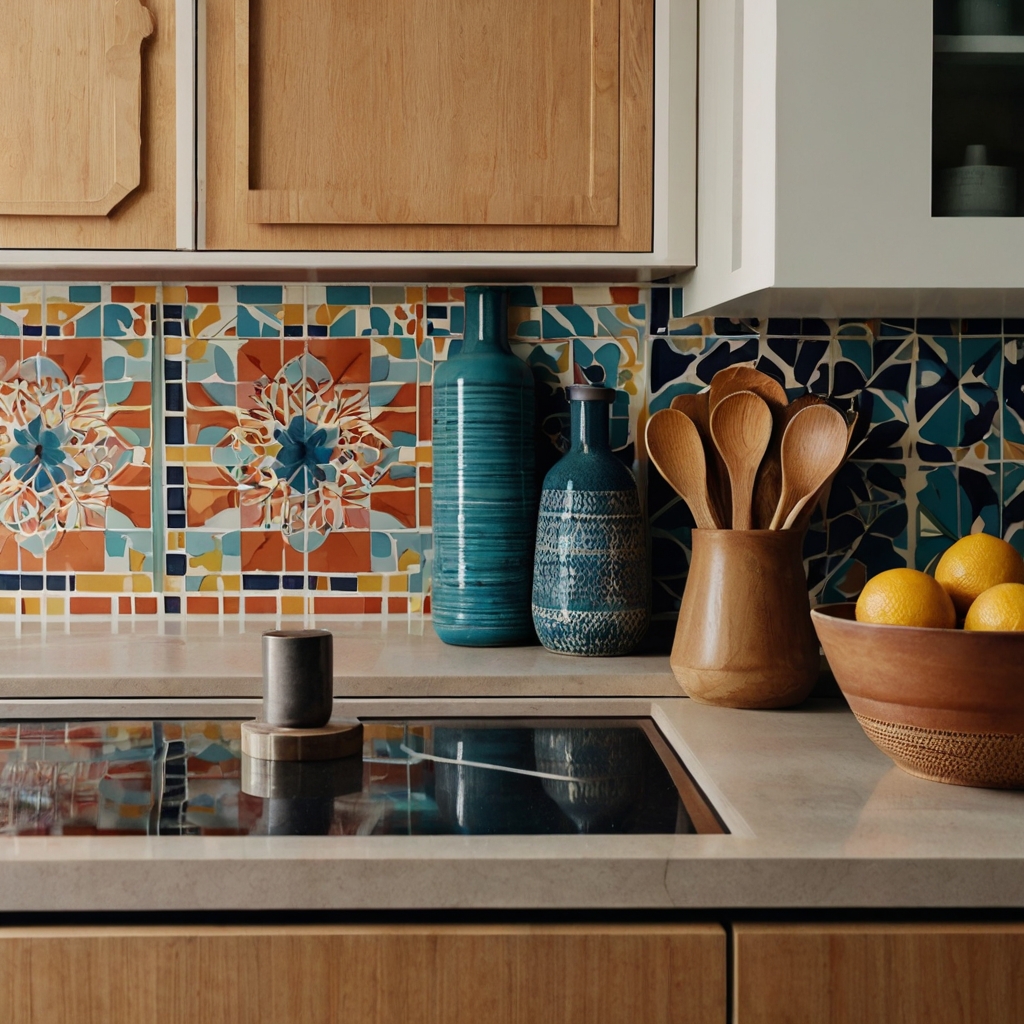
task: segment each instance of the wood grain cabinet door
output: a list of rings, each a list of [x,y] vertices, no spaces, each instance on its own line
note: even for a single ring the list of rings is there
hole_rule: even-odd
[[[449,926],[109,927],[0,929],[0,1015],[7,1024],[335,1024],[394,1024],[405,1021],[432,1024],[726,1024],[725,933],[719,926]]]
[[[652,0],[210,0],[208,11],[208,245],[213,248],[486,248],[647,249],[651,243]]]
[[[950,925],[738,925],[734,927],[734,1024],[959,1024],[1002,1024],[1024,1020],[1024,925]]]
[[[0,65],[4,72],[0,127],[0,246],[37,248],[174,248],[174,91],[173,0],[0,0]]]

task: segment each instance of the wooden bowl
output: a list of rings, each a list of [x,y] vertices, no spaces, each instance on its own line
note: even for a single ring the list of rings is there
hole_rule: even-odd
[[[833,673],[866,735],[903,770],[922,778],[959,785],[998,788],[1024,788],[1024,632],[986,632],[878,625],[855,622],[853,604],[836,604],[813,609],[811,618]]]

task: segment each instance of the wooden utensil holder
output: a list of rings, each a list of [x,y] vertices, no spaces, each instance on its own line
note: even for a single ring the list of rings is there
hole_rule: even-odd
[[[804,530],[706,530],[696,529],[692,535],[692,560],[684,592],[670,662],[677,680],[690,697],[702,703],[733,708],[779,708],[797,704],[806,698],[817,680],[820,662],[818,641],[812,625],[802,555]]]

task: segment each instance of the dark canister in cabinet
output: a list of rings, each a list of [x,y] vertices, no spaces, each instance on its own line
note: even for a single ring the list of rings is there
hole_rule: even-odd
[[[536,509],[534,470],[534,383],[529,367],[512,353],[508,342],[506,290],[497,288],[467,287],[465,336],[461,351],[436,366],[433,383],[433,469],[432,502],[433,538],[432,614],[435,631],[445,643],[470,646],[512,645],[534,640],[530,604]]]
[[[534,624],[543,646],[559,653],[592,656],[625,654],[632,650],[643,637],[648,626],[650,591],[645,533],[636,484],[630,470],[614,455],[609,446],[609,408],[615,397],[614,389],[576,384],[567,388],[571,414],[571,449],[548,473],[543,484],[536,540],[532,608]]]

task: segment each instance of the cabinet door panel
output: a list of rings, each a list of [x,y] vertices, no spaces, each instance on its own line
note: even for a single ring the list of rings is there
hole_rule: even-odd
[[[385,1024],[408,1020],[431,1024],[538,1024],[610,1024],[633,1020],[651,1024],[725,1024],[725,933],[718,925],[698,926],[361,926],[28,928],[0,929],[0,1001],[9,1024],[281,1024],[286,1021]]]
[[[4,148],[0,169],[0,246],[34,248],[173,248],[175,220],[174,0],[0,0],[4,29],[0,36],[0,64],[4,69],[4,98],[0,108],[0,135]]]
[[[8,144],[7,158],[0,162],[0,214],[103,215],[140,183],[140,146],[141,42],[153,29],[151,13],[136,0],[9,0],[3,6],[5,30],[0,36],[0,61],[5,70],[6,94],[0,108],[0,135]]]
[[[855,1024],[878,1021],[887,1024],[995,1024],[1024,1019],[1024,925],[738,925],[734,927],[735,1024]]]
[[[474,224],[615,224],[618,216],[618,0],[289,0],[237,0],[236,22],[242,59],[237,63],[236,112],[239,145],[248,150],[240,163],[248,166],[249,220],[259,223]]]
[[[653,0],[220,0],[210,0],[207,7],[205,241],[211,249],[466,250],[648,251],[652,245],[653,143]]]

